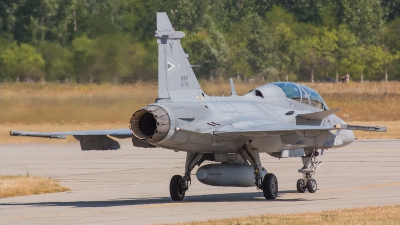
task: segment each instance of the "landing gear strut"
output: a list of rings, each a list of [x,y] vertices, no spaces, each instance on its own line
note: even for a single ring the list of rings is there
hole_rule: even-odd
[[[196,165],[203,154],[197,153],[192,153],[188,152],[187,155],[185,169],[185,174],[183,177],[179,175],[174,175],[171,179],[169,188],[170,192],[171,199],[175,201],[181,201],[183,200],[185,196],[185,192],[188,190],[191,183],[191,179],[190,174],[192,170]]]
[[[271,173],[267,173],[264,167],[262,167],[258,150],[253,148],[248,142],[239,152],[242,158],[245,162],[245,164],[249,164],[254,166],[254,174],[255,184],[257,188],[263,190],[264,197],[267,199],[275,199],[278,194],[278,183],[277,179],[275,175]]]
[[[303,193],[307,190],[311,193],[315,193],[317,189],[317,183],[315,179],[312,179],[312,175],[314,175],[317,169],[321,166],[323,162],[319,161],[316,161],[316,157],[320,154],[319,153],[315,148],[309,156],[302,157],[304,167],[300,169],[299,168],[298,172],[303,174],[303,178],[298,180],[296,186],[297,190],[299,193]]]

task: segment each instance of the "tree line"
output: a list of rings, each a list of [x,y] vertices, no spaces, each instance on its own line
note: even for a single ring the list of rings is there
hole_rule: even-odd
[[[0,8],[0,81],[33,80],[86,83],[94,83],[109,82],[122,83],[157,79],[157,46],[154,36],[156,28],[156,12],[167,12],[175,29],[187,33],[181,43],[188,54],[191,64],[201,66],[194,69],[197,76],[206,79],[221,77],[225,78],[239,76],[247,78],[257,77],[270,81],[284,80],[297,81],[306,81],[339,77],[348,72],[353,80],[400,80],[400,0],[339,0],[335,1],[313,0],[302,1],[286,0],[112,0],[1,0]]]

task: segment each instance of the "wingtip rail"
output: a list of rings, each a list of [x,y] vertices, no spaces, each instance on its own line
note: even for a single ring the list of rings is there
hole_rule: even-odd
[[[33,132],[15,131],[10,131],[10,136],[22,136],[33,137],[50,138],[64,139],[66,138],[66,134],[59,133],[55,133],[37,132]]]

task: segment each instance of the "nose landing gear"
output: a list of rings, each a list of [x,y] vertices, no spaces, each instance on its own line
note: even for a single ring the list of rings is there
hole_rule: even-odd
[[[296,185],[298,193],[305,193],[305,192],[307,189],[309,193],[315,193],[317,189],[317,184],[316,180],[311,178],[311,176],[312,175],[306,175],[304,176],[309,176],[310,178],[306,178],[300,179],[298,180]]]
[[[316,161],[316,157],[320,154],[317,150],[313,150],[313,152],[308,156],[306,156],[302,158],[304,166],[302,168],[298,170],[298,172],[303,174],[303,178],[298,180],[296,186],[298,192],[301,193],[305,193],[306,189],[310,193],[315,193],[317,189],[317,183],[315,179],[312,179],[312,175],[314,175],[316,171],[322,164],[324,163],[320,161]]]
[[[303,179],[299,179],[297,182],[296,188],[297,186],[297,191],[300,193],[305,193],[306,189],[306,181]]]

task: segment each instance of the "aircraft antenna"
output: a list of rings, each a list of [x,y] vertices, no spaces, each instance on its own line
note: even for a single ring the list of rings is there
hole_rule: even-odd
[[[234,79],[230,78],[231,93],[231,95],[237,95],[233,81],[233,80]]]

